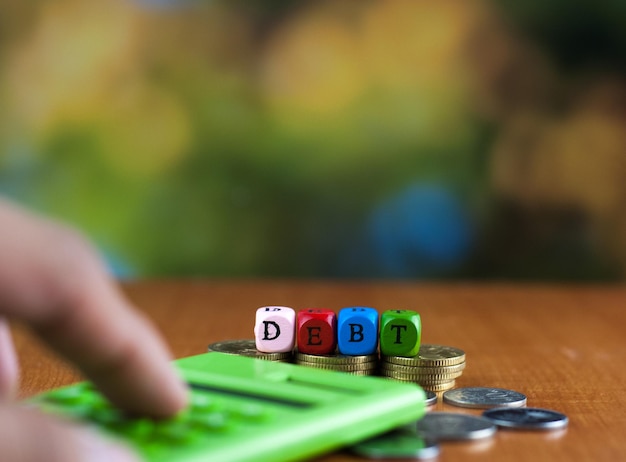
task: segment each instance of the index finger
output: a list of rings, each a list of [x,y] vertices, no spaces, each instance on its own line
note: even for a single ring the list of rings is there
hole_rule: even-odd
[[[32,215],[0,201],[0,220],[5,226],[0,227],[0,248],[4,261],[0,268],[0,313],[25,321],[49,344],[81,369],[113,403],[132,412],[160,417],[171,415],[182,408],[186,401],[186,389],[170,364],[170,355],[163,341],[150,321],[131,306],[108,275],[104,267],[90,245],[73,231]]]

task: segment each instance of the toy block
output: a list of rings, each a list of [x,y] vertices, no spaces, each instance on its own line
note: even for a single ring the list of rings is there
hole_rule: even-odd
[[[337,341],[339,353],[347,355],[370,355],[376,352],[378,344],[378,331],[379,317],[378,313],[375,309],[367,307],[348,307],[340,310],[338,315],[337,324]]]
[[[336,345],[336,315],[332,310],[324,309],[304,309],[297,312],[297,337],[298,351],[305,354],[324,355],[335,353]]]
[[[380,349],[382,354],[388,356],[398,356],[411,357],[418,355],[421,339],[421,323],[420,316],[417,312],[409,310],[388,310],[382,314],[380,322]]]
[[[257,309],[254,331],[255,335],[255,343],[257,350],[268,353],[279,352],[288,352],[293,350],[295,342],[295,312],[292,308],[281,306],[267,306]]]

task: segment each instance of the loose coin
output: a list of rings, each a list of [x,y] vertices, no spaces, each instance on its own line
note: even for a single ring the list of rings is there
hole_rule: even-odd
[[[278,361],[289,361],[292,357],[292,352],[270,353],[259,352],[256,348],[255,340],[251,339],[244,339],[242,340],[231,340],[213,343],[208,346],[208,351],[220,352],[229,354],[253,357],[258,359],[262,359]]]
[[[351,451],[361,456],[376,459],[392,459],[399,458],[406,459],[410,458],[415,459],[430,459],[438,456],[439,452],[439,446],[433,441],[425,439],[419,436],[413,431],[409,431],[405,429],[398,429],[368,440],[358,443],[350,448]]]
[[[421,420],[417,421],[417,433],[426,438],[431,438],[435,440],[472,440],[492,437],[496,431],[496,426],[489,420],[485,418],[465,414],[442,412],[429,412]]]
[[[499,426],[509,428],[524,429],[551,430],[565,428],[568,424],[568,417],[561,413],[552,410],[536,408],[497,408],[495,409],[490,409],[484,412],[483,416]]]
[[[428,406],[432,406],[436,404],[437,400],[437,396],[435,392],[428,390],[426,392],[425,390],[426,396],[425,405]]]
[[[498,407],[520,407],[525,406],[527,400],[524,394],[511,390],[497,388],[481,387],[470,387],[466,388],[460,388],[443,393],[443,402],[460,407],[471,408],[480,408],[484,409]]]

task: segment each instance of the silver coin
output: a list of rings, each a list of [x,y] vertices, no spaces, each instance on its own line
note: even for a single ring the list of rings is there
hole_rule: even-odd
[[[437,400],[437,396],[435,392],[428,390],[426,392],[425,390],[426,396],[425,405],[428,406],[432,406],[436,404]]]
[[[472,440],[492,437],[496,431],[496,426],[489,420],[485,418],[466,414],[443,412],[430,412],[417,422],[416,427],[418,434],[425,438],[437,440]]]
[[[373,459],[417,459],[421,460],[434,458],[438,456],[440,451],[437,443],[431,440],[425,439],[419,436],[413,431],[407,429],[401,428],[367,440],[358,443],[350,447],[351,451],[361,456]]]
[[[534,429],[545,430],[560,429],[568,426],[568,417],[561,413],[552,410],[536,408],[521,408],[515,409],[499,408],[484,411],[483,416],[499,426],[504,427],[522,429]]]
[[[526,405],[527,399],[525,395],[516,391],[498,388],[484,387],[469,387],[467,388],[459,388],[447,391],[443,395],[443,401],[448,404],[468,408],[478,408],[485,409],[499,407],[521,407]]]

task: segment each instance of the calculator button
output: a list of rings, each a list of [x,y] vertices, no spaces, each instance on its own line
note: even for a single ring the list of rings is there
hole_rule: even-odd
[[[206,425],[212,428],[217,429],[223,429],[228,425],[229,421],[228,416],[224,413],[220,413],[214,412],[206,415],[204,421]]]
[[[67,404],[80,403],[84,398],[84,394],[82,390],[77,387],[71,387],[59,390],[47,398],[53,402]]]
[[[203,394],[192,393],[191,398],[191,405],[192,409],[204,410],[211,409],[218,407],[217,401],[213,398]]]
[[[97,411],[109,408],[111,408],[111,405],[106,399],[99,395],[95,394],[89,396],[89,402],[94,411]]]
[[[107,426],[116,424],[124,419],[122,414],[119,410],[112,408],[105,408],[100,410],[94,411],[91,416],[91,419],[100,424]]]
[[[238,417],[247,422],[258,422],[267,421],[271,417],[271,413],[264,407],[256,404],[247,404],[232,410],[234,416]]]
[[[115,422],[111,422],[107,427],[110,431],[124,435],[136,440],[144,439],[152,434],[154,427],[154,422],[147,419],[130,419],[128,420],[120,420]]]
[[[81,403],[68,406],[64,408],[64,414],[74,418],[85,419],[89,419],[93,412],[92,406],[87,403]]]
[[[146,459],[149,460],[156,459],[163,455],[164,448],[162,443],[153,442],[149,442],[144,444],[138,444],[137,446],[140,451],[144,454]]]
[[[164,422],[157,426],[153,435],[159,438],[165,439],[169,443],[183,443],[187,441],[190,428],[186,422]]]
[[[230,430],[233,426],[233,422],[226,413],[222,412],[212,412],[206,414],[200,418],[194,418],[193,422],[197,428],[201,427],[209,430],[221,432]]]

